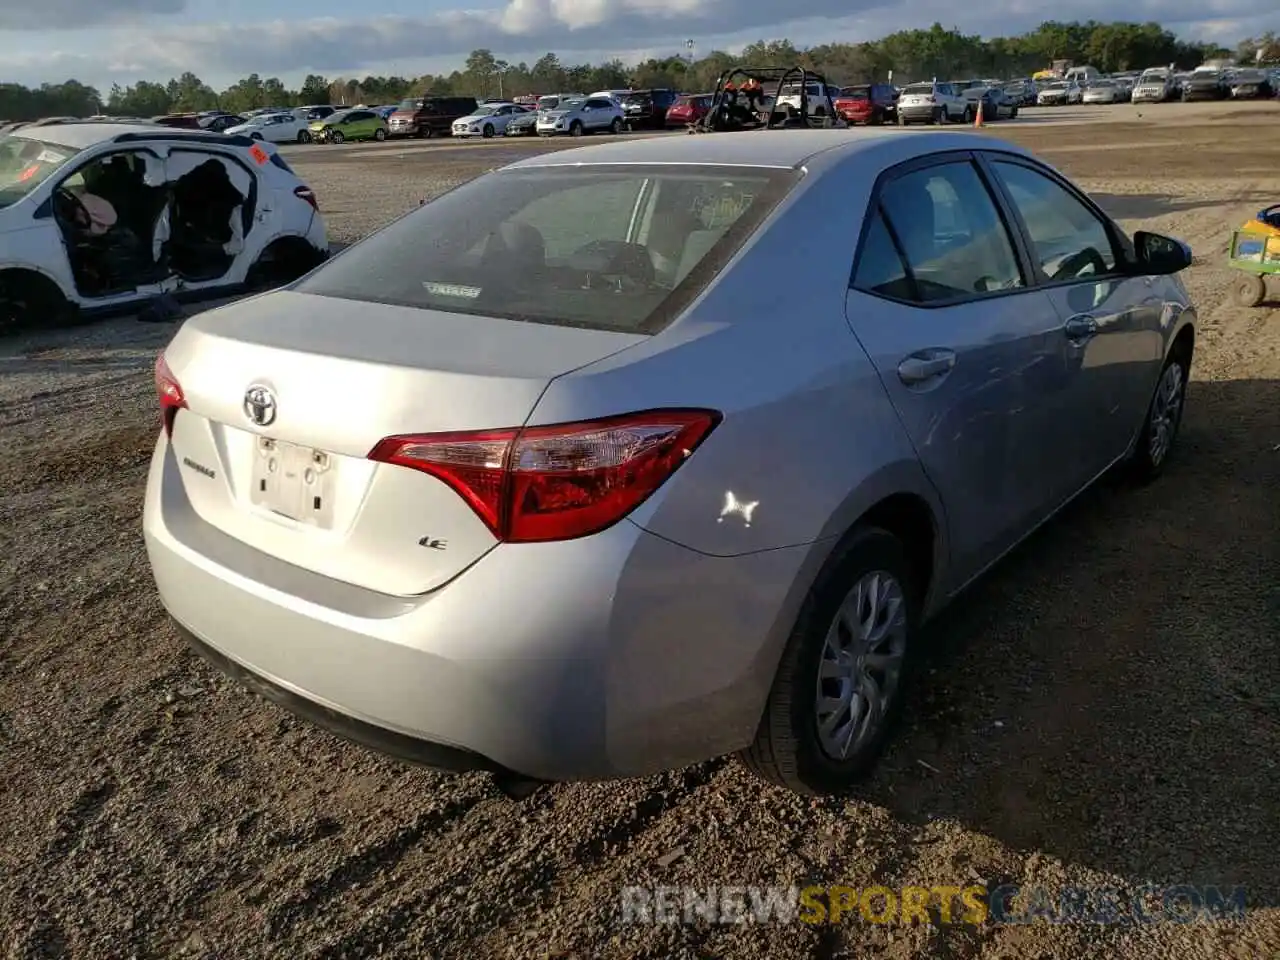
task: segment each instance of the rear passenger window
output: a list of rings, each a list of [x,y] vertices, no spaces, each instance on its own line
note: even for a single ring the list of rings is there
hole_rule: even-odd
[[[1080,200],[1052,179],[1020,164],[996,161],[993,165],[1007,189],[1030,235],[1034,256],[1049,279],[1058,281],[1094,277],[1110,273],[1116,267],[1116,259],[1110,235],[1102,220]]]
[[[585,243],[602,240],[619,241],[626,240],[642,182],[640,178],[604,179],[585,185],[560,190],[534,200],[512,218],[516,221],[535,225],[542,234],[547,258],[556,259],[567,258]]]
[[[923,302],[942,301],[1018,288],[1025,286],[1009,235],[989,191],[970,162],[958,162],[925,168],[891,180],[881,189],[881,211],[896,239],[914,285],[914,299]]]
[[[888,231],[878,209],[869,226],[854,276],[854,286],[863,291],[904,300],[914,300],[914,291],[899,251]]]

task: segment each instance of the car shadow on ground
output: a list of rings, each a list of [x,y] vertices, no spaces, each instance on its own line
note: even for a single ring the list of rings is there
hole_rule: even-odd
[[[1090,197],[1111,217],[1119,220],[1156,218],[1163,215],[1207,208],[1223,208],[1222,198],[1209,197],[1176,199],[1167,193],[1144,193],[1126,194],[1090,193]],[[1265,206],[1276,202],[1276,195],[1255,191],[1231,199],[1231,205],[1252,205]]]
[[[1274,493],[1280,484],[1280,437],[1274,417],[1280,381],[1192,382],[1180,446],[1163,477],[1146,488],[1112,477],[1085,494],[940,617],[930,629],[927,665],[907,704],[907,722],[866,789],[866,796],[909,822],[951,817],[1014,848],[1161,884],[1245,885],[1252,904],[1280,904],[1280,875],[1259,869],[1258,843],[1270,843],[1280,825],[1280,533]]]

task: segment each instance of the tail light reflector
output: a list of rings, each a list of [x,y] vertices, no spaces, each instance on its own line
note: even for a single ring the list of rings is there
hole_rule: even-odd
[[[318,201],[313,190],[306,186],[299,186],[294,188],[294,195],[311,205],[314,210],[318,211]]]
[[[714,411],[681,409],[649,411],[587,422],[490,431],[393,436],[380,441],[369,454],[370,459],[423,471],[452,486],[502,542],[534,542],[571,539],[596,533],[623,519],[662,485],[720,422],[722,416]]]
[[[160,406],[162,426],[167,436],[172,436],[173,423],[177,410],[187,408],[186,399],[181,386],[170,370],[162,353],[157,356],[154,371],[155,386]]]

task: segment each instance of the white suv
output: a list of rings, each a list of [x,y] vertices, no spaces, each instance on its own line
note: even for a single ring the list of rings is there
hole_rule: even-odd
[[[540,136],[551,136],[559,134],[578,136],[591,132],[608,132],[616,134],[622,131],[625,123],[622,105],[612,99],[599,94],[585,99],[572,98],[563,100],[555,109],[539,113],[535,129]]]
[[[150,124],[72,122],[60,125],[23,128],[0,140],[0,328],[29,326],[75,315],[133,307],[159,295],[277,285],[294,280],[329,256],[326,228],[313,195],[271,143],[241,135],[176,129]]]
[[[974,119],[973,106],[952,83],[941,82],[908,84],[902,91],[897,104],[898,125],[905,126],[913,122],[944,123],[951,121],[967,122]]]

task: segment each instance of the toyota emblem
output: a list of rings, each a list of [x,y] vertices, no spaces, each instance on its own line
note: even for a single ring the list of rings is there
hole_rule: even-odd
[[[254,384],[248,388],[245,394],[243,405],[243,410],[250,421],[254,424],[261,427],[269,426],[277,417],[277,403],[274,393],[266,386],[259,384]]]

